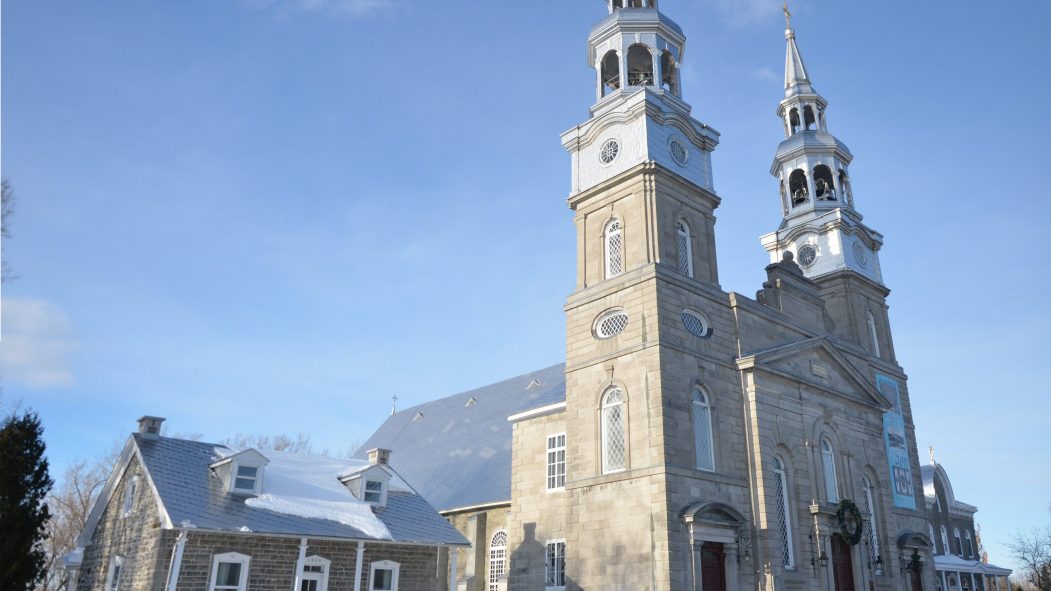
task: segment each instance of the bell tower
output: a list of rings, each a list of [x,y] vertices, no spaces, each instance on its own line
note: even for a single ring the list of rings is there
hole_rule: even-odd
[[[878,254],[883,244],[883,235],[862,223],[863,217],[858,211],[849,172],[853,156],[846,145],[829,132],[826,113],[829,102],[815,90],[799,49],[786,7],[786,31],[785,94],[777,108],[786,139],[779,144],[770,171],[778,181],[783,220],[777,231],[761,237],[761,244],[768,252],[772,263],[779,263],[786,253],[791,253],[806,277],[818,284],[827,303],[829,330],[868,349],[874,356],[893,361],[886,307],[887,289],[884,285]]]

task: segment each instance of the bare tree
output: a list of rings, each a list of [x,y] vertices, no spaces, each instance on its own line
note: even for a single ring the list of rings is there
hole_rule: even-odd
[[[0,240],[4,240],[10,238],[10,219],[13,213],[15,197],[9,181],[3,178],[0,182]],[[0,282],[5,282],[13,278],[9,266],[5,260],[0,265]]]
[[[1029,531],[1015,534],[1008,546],[1014,557],[1022,566],[1022,572],[1018,574],[1024,581],[1040,591],[1051,591],[1051,525],[1043,528],[1035,528]]]
[[[281,434],[272,436],[253,434],[246,435],[238,433],[234,436],[220,442],[224,445],[232,447],[252,448],[297,454],[309,454],[318,453],[324,456],[328,450],[316,451],[308,435],[300,433],[293,437],[286,434]]]
[[[93,461],[79,460],[67,467],[61,478],[59,486],[49,495],[48,503],[53,513],[53,517],[49,525],[48,538],[45,544],[47,575],[37,590],[46,591],[61,589],[65,582],[64,577],[63,560],[76,546],[77,538],[83,530],[88,516],[106,481],[116,455]]]

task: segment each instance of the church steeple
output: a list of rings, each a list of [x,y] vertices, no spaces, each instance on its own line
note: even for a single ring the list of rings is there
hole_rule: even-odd
[[[796,94],[813,94],[814,92],[810,85],[809,77],[795,39],[795,33],[791,26],[791,16],[786,3],[784,9],[786,21],[786,38],[788,43],[786,56],[785,79],[786,99]]]

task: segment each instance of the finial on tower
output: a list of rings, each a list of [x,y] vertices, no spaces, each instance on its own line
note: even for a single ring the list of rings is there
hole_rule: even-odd
[[[936,465],[935,455],[935,451],[933,446],[929,446],[929,452],[930,462],[931,466]]]
[[[399,398],[397,395],[393,395],[392,397],[393,405],[392,403],[391,416],[393,416],[397,411],[397,402]]]
[[[789,9],[787,0],[784,0],[783,11],[785,16],[786,24],[786,29],[791,29],[791,24],[790,20],[792,15]]]

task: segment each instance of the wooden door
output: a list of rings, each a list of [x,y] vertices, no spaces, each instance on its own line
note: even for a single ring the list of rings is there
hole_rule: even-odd
[[[922,572],[918,570],[911,571],[911,591],[923,591],[922,578]]]
[[[834,582],[836,591],[855,591],[851,552],[850,551],[850,546],[839,536],[835,534],[832,538],[832,563]]]
[[[722,543],[705,542],[701,548],[702,589],[705,591],[726,591],[725,568],[725,555]]]

